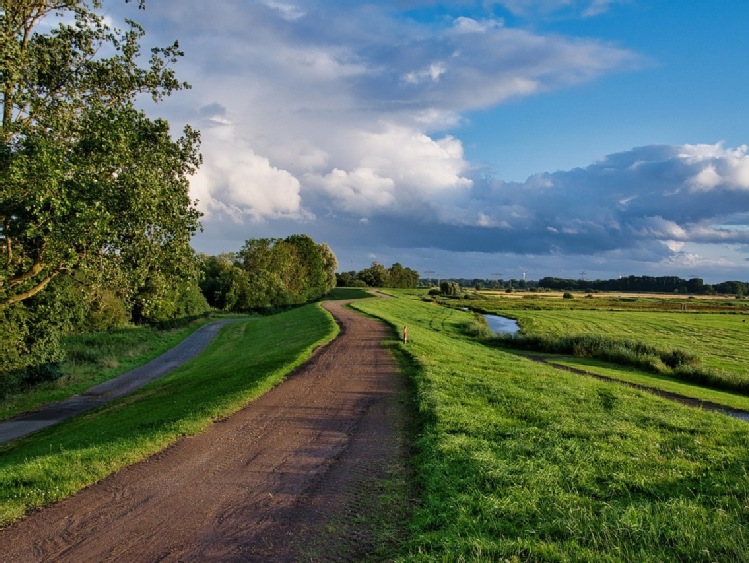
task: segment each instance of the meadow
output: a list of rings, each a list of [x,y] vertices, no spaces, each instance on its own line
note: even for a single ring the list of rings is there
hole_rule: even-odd
[[[394,327],[387,343],[409,382],[414,423],[410,435],[412,455],[409,469],[384,487],[399,516],[408,518],[403,542],[384,558],[404,561],[749,561],[749,425],[743,421],[681,405],[622,385],[561,371],[501,347],[484,333],[465,330],[476,322],[476,314],[462,308],[482,303],[539,330],[613,330],[612,325],[628,335],[641,321],[640,336],[666,331],[660,346],[683,345],[688,334],[657,323],[652,309],[640,318],[624,307],[622,318],[577,299],[569,313],[560,298],[545,309],[530,299],[513,299],[514,308],[495,298],[450,300],[440,305],[422,292],[392,291],[393,299],[360,299],[351,306]],[[307,357],[315,347],[335,336],[338,327],[318,305],[309,306],[228,326],[202,356],[126,399],[0,448],[0,526],[28,511],[65,496],[190,434],[198,432],[262,394]],[[728,359],[729,344],[688,345],[707,362],[719,362],[724,369],[742,365],[741,332],[733,332],[730,321],[742,316],[722,314],[707,326],[733,341],[735,360]],[[560,360],[619,377],[643,378],[689,389],[697,386],[584,358]],[[337,291],[335,297],[363,297],[362,292]],[[409,326],[409,343],[399,342],[403,326]],[[694,313],[704,321],[715,313]],[[709,358],[714,348],[719,359]]]
[[[401,363],[414,385],[421,426],[415,441],[414,470],[419,499],[410,526],[410,539],[399,557],[404,560],[482,561],[489,560],[612,561],[747,560],[749,556],[749,450],[749,425],[726,416],[690,408],[614,383],[563,372],[503,350],[465,331],[474,314],[423,299],[418,294],[399,293],[396,299],[359,301],[353,307],[383,319],[399,331],[407,324],[410,343],[400,348]]]
[[[496,338],[498,345],[543,352],[556,353],[606,360],[718,390],[749,395],[749,350],[742,344],[749,335],[749,301],[723,298],[701,299],[610,296],[568,299],[532,294],[511,298],[471,294],[469,299],[446,301],[447,306],[461,308],[466,306],[483,313],[493,313],[516,319],[523,332],[514,339]]]

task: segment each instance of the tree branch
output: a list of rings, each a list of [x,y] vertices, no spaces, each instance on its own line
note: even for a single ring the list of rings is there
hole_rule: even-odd
[[[35,286],[23,293],[13,295],[5,299],[1,304],[2,306],[6,306],[28,299],[36,294],[46,287],[48,283],[58,275],[63,270],[55,270],[42,280]]]

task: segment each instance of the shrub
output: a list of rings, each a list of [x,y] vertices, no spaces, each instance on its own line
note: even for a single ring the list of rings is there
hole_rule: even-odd
[[[568,292],[564,292],[562,297],[564,298],[562,299],[573,299],[574,297],[572,293]]]
[[[440,284],[440,290],[442,295],[453,297],[459,295],[461,289],[459,283],[452,281],[445,281]]]

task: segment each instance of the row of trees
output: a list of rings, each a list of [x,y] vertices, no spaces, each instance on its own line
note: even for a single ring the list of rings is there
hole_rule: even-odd
[[[733,281],[726,281],[715,284],[705,284],[701,278],[684,279],[676,276],[632,276],[606,280],[591,280],[549,277],[545,277],[538,280],[510,279],[483,279],[475,278],[469,279],[463,278],[451,279],[462,286],[483,289],[515,289],[526,290],[587,291],[632,292],[665,293],[701,294],[749,295],[749,282]],[[430,285],[434,280],[422,279],[422,285]]]
[[[336,274],[337,282],[337,286],[342,287],[377,287],[400,288],[408,289],[417,287],[419,283],[419,276],[418,272],[410,268],[402,266],[400,263],[394,263],[390,268],[386,268],[381,264],[374,261],[370,267],[359,271],[350,271]]]
[[[256,309],[287,306],[317,300],[329,292],[336,284],[337,259],[327,244],[318,244],[306,235],[293,235],[285,239],[271,238],[249,239],[239,252],[222,254],[217,256],[201,255],[202,278],[200,286],[210,305],[220,310],[238,312]]]
[[[677,276],[630,276],[606,280],[582,280],[548,277],[539,279],[536,286],[556,290],[579,290],[635,292],[673,293],[696,294],[727,294],[746,295],[749,291],[749,283],[737,281],[727,281],[716,284],[705,284],[703,280],[699,278],[683,279]]]

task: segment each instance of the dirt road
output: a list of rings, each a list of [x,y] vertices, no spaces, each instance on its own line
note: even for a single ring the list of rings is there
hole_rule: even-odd
[[[391,357],[379,344],[387,335],[386,326],[347,310],[339,301],[325,304],[343,327],[339,337],[280,385],[233,416],[213,425],[206,433],[184,439],[162,453],[126,469],[64,501],[34,513],[0,533],[0,558],[3,562],[44,561],[236,561],[359,560],[371,548],[366,531],[339,538],[326,525],[344,513],[355,519],[364,487],[387,473],[389,465],[398,457],[399,383]],[[320,546],[321,537],[328,537],[329,544]]]

